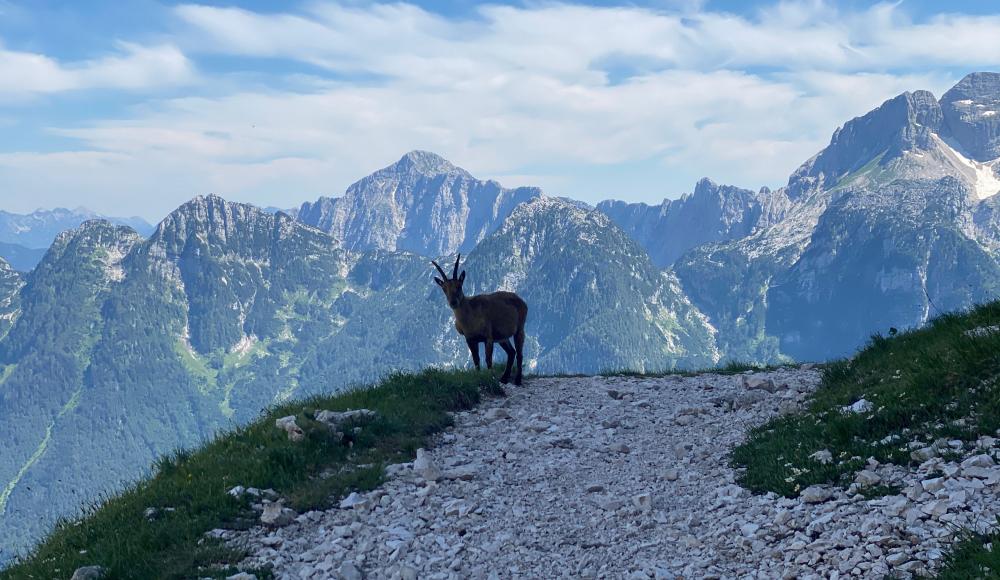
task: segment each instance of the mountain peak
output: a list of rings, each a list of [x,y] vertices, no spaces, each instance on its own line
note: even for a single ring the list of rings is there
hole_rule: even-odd
[[[966,90],[973,88],[980,91],[984,88],[989,89],[993,89],[1000,84],[1000,73],[988,71],[971,72],[961,79],[951,90],[959,89]]]
[[[187,214],[193,216],[198,216],[212,218],[220,213],[218,212],[229,213],[238,208],[240,212],[249,214],[266,213],[263,209],[253,205],[236,202],[231,202],[217,194],[211,193],[212,194],[199,195],[186,202],[181,205],[168,215],[168,218],[177,214]]]
[[[828,146],[797,169],[790,178],[787,190],[790,198],[798,199],[808,191],[832,187],[846,176],[874,163],[884,167],[890,162],[898,159],[908,152],[932,150],[935,146],[934,134],[942,129],[945,120],[941,107],[931,92],[919,90],[914,92],[906,92],[886,101],[875,109],[846,123],[835,131]]]
[[[303,204],[297,214],[297,220],[331,234],[347,250],[379,249],[393,251],[404,251],[433,256],[471,250],[484,236],[493,231],[517,205],[541,195],[540,189],[525,187],[508,190],[495,181],[482,181],[438,155],[427,151],[415,150],[404,155],[396,162],[353,183],[341,198],[320,198],[317,202]]]
[[[940,101],[944,116],[952,136],[973,159],[981,162],[994,160],[1000,157],[1000,73],[990,72],[976,72],[968,75],[943,95]]]
[[[702,177],[696,184],[694,191],[696,194],[700,191],[705,190],[713,190],[718,189],[718,184],[711,179],[707,177]]]
[[[402,156],[391,168],[402,171],[418,173],[424,175],[433,175],[459,173],[471,177],[467,171],[456,166],[442,157],[432,152],[420,150],[413,150]]]
[[[66,243],[75,240],[88,240],[98,245],[112,244],[116,245],[124,241],[128,245],[133,244],[142,237],[132,228],[126,225],[115,224],[105,218],[94,218],[81,223],[78,227],[61,232],[56,238],[54,244]]]

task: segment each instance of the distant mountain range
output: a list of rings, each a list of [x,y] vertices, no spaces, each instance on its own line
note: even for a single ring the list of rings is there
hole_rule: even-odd
[[[849,354],[873,332],[917,326],[934,315],[998,297],[1000,282],[998,259],[998,168],[1000,73],[971,74],[937,100],[927,91],[904,93],[836,131],[828,147],[801,166],[777,195],[786,195],[792,202],[783,219],[744,238],[695,248],[673,265],[688,294],[727,339],[720,347],[728,356],[770,361],[780,356],[817,360]]]
[[[375,379],[387,370],[468,364],[468,353],[454,331],[449,309],[431,278],[429,259],[467,253],[468,291],[515,290],[530,303],[526,365],[539,372],[702,367],[733,359],[767,363],[848,355],[872,333],[917,325],[938,313],[995,297],[1000,287],[1000,124],[1000,74],[978,73],[965,78],[939,100],[924,91],[905,93],[838,129],[829,146],[801,166],[781,189],[752,191],[701,180],[690,195],[655,206],[608,201],[597,207],[545,196],[536,188],[509,189],[476,178],[434,154],[416,151],[351,186],[343,196],[304,204],[296,211],[265,210],[211,196],[194,198],[146,233],[106,220],[91,220],[57,235],[37,267],[23,274],[0,262],[0,437],[6,442],[0,460],[0,547],[24,549],[57,519],[142,474],[159,454],[200,442],[219,429],[247,421],[268,404]]]
[[[38,210],[29,214],[16,214],[0,210],[0,258],[6,261],[17,270],[25,272],[35,267],[46,250],[60,233],[77,227],[88,220],[99,219],[106,219],[110,222],[128,226],[136,230],[140,235],[147,236],[152,232],[154,226],[139,217],[125,218],[105,217],[83,208],[73,210],[59,208],[51,210]]]
[[[41,248],[35,249],[15,244],[0,242],[0,259],[5,260],[8,265],[19,272],[27,272],[33,269],[40,261],[48,248]]]

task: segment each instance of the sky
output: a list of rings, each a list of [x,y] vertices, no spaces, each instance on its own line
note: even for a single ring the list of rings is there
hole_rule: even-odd
[[[0,209],[24,213],[39,208],[83,206],[111,216],[141,216],[153,222],[195,195],[215,193],[231,200],[288,208],[323,195],[338,196],[353,182],[416,148],[436,152],[481,178],[496,179],[506,186],[538,185],[548,193],[593,202],[609,198],[655,203],[690,192],[699,178],[750,188],[782,186],[795,168],[826,145],[836,127],[906,90],[926,89],[939,96],[968,72],[1000,69],[1000,8],[995,1],[836,2],[813,0],[776,2],[673,0],[564,2],[525,0],[485,3],[450,0],[380,3],[357,1],[182,3],[148,0],[123,2],[0,0]]]

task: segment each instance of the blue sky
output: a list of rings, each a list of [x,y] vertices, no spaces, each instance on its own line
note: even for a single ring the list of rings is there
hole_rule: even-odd
[[[0,0],[0,209],[23,212],[39,207],[86,206],[103,213],[158,219],[185,200],[212,191],[233,200],[290,208],[320,195],[339,195],[350,183],[415,148],[435,151],[479,176],[511,185],[539,185],[548,192],[593,202],[608,198],[655,202],[690,191],[700,177],[751,188],[781,186],[797,166],[824,146],[837,126],[905,90],[928,89],[939,95],[968,72],[1000,67],[1000,17],[993,1],[915,2],[756,2],[679,0],[475,3],[453,0],[382,3],[348,1],[187,3],[134,0],[127,2]]]

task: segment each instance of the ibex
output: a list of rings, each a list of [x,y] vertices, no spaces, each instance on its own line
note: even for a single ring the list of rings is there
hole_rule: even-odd
[[[509,382],[516,352],[517,371],[514,381],[515,385],[522,385],[523,357],[523,348],[525,337],[525,323],[528,311],[527,304],[515,293],[503,291],[469,297],[464,296],[463,288],[466,272],[458,273],[461,255],[458,254],[451,279],[435,261],[431,262],[442,276],[433,280],[441,287],[454,314],[456,330],[465,337],[475,368],[480,369],[479,343],[485,342],[486,367],[492,369],[494,341],[507,353],[506,369],[500,380],[504,383]]]

